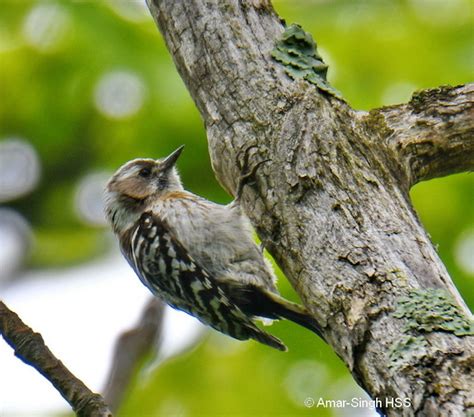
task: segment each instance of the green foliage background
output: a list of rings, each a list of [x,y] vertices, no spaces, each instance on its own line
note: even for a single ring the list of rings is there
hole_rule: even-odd
[[[57,41],[52,47],[42,49],[24,40],[24,21],[37,2],[26,0],[2,0],[0,17],[0,141],[11,136],[26,138],[38,151],[42,164],[41,182],[33,192],[8,204],[26,217],[33,227],[36,244],[26,268],[76,264],[104,254],[109,247],[104,228],[94,228],[82,222],[73,211],[73,194],[79,179],[90,172],[115,169],[125,161],[139,156],[161,157],[183,143],[187,147],[179,163],[183,179],[189,189],[208,198],[224,203],[231,199],[218,185],[210,167],[203,123],[176,70],[152,19],[142,19],[133,2],[95,1],[86,2],[50,1],[38,4],[56,5],[66,18]],[[328,79],[356,109],[366,109],[408,100],[413,90],[447,84],[459,84],[471,81],[473,66],[473,9],[470,0],[406,0],[328,1],[280,0],[274,2],[276,9],[289,23],[298,22],[314,36],[321,54],[330,65]],[[286,355],[252,343],[234,343],[212,332],[194,350],[169,361],[149,376],[136,378],[119,416],[266,416],[347,415],[356,410],[309,409],[303,404],[306,397],[334,399],[349,398],[361,395],[344,366],[331,349],[307,331],[291,324],[277,322],[271,330],[288,344],[290,351]],[[456,261],[456,249],[461,237],[474,231],[473,209],[474,181],[472,175],[462,174],[417,185],[412,192],[415,207],[460,291],[470,306],[474,305],[473,278]],[[110,119],[96,110],[93,99],[95,86],[104,73],[116,70],[133,71],[145,85],[144,104],[137,113],[124,119]],[[295,297],[286,280],[281,276],[280,287],[285,297]]]

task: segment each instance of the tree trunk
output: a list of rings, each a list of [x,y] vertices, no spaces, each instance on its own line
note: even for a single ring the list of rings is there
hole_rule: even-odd
[[[258,234],[308,308],[324,329],[325,338],[347,365],[357,382],[379,403],[381,411],[390,416],[462,416],[473,410],[473,340],[470,314],[418,219],[409,199],[409,188],[418,181],[474,168],[473,114],[474,86],[446,87],[418,93],[408,104],[359,113],[331,92],[324,91],[302,78],[293,79],[288,76],[283,64],[273,59],[271,53],[285,28],[268,0],[239,0],[206,1],[148,0],[150,9],[163,35],[177,67],[205,121],[213,167],[222,186],[234,193],[245,165],[256,166],[254,181],[243,189],[242,204]],[[410,402],[399,406],[391,402],[395,397]]]

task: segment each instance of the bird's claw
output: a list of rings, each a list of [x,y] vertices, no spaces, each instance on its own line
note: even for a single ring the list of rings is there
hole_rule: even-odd
[[[241,197],[244,187],[249,184],[251,179],[254,178],[256,172],[259,167],[264,163],[270,161],[270,159],[265,159],[260,161],[255,164],[250,169],[249,156],[249,150],[255,146],[247,148],[246,150],[243,164],[241,168],[242,173],[239,179],[237,190],[235,194],[235,201],[239,201]]]

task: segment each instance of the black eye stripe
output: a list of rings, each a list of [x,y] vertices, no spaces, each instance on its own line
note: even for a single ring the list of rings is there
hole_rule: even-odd
[[[151,173],[151,168],[149,167],[142,167],[138,173],[138,175],[141,177],[146,178],[150,177]]]

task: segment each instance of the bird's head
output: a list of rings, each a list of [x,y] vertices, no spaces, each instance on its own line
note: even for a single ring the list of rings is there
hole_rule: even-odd
[[[118,169],[109,181],[106,187],[106,192],[116,193],[124,197],[141,201],[151,197],[157,197],[162,194],[172,191],[183,190],[181,182],[175,167],[175,164],[183,149],[183,145],[167,157],[162,159],[155,160],[151,159],[136,159],[128,162]]]
[[[145,206],[150,202],[169,192],[183,190],[180,178],[175,167],[176,162],[185,146],[181,146],[168,156],[164,158],[156,160],[150,159],[137,159],[127,162],[116,171],[107,184],[105,192],[106,208],[106,214],[110,219],[117,210],[128,209],[132,209]]]

